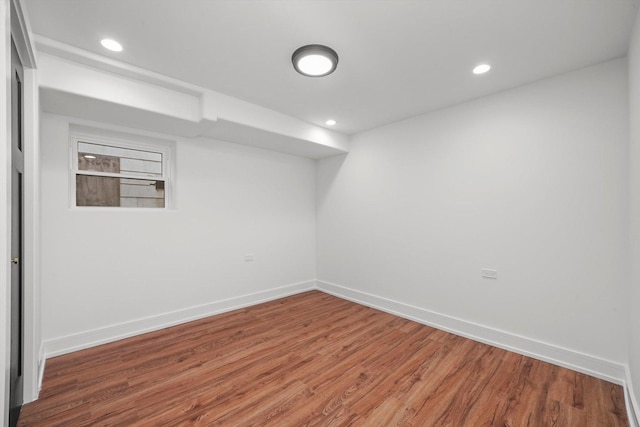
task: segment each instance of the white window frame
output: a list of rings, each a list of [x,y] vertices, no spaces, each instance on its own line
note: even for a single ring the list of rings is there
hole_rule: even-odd
[[[69,182],[70,208],[80,210],[134,211],[138,210],[151,211],[164,211],[172,209],[174,198],[172,176],[172,166],[174,159],[174,151],[173,144],[164,141],[150,142],[136,140],[136,136],[132,135],[128,138],[106,136],[92,133],[70,130],[70,177]],[[146,207],[131,207],[113,206],[109,207],[97,206],[76,206],[76,175],[98,176],[163,181],[165,198],[164,208]],[[162,154],[162,177],[145,177],[140,175],[123,173],[114,173],[82,170],[78,169],[78,142],[102,145],[106,145],[120,148],[154,152]],[[144,137],[140,139],[149,140]]]

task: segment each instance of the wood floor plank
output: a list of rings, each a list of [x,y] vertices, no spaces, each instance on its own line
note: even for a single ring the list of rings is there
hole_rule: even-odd
[[[61,356],[48,360],[40,400],[24,406],[18,425],[24,426],[400,426],[627,426],[622,387],[604,381],[467,339],[316,291],[312,291]]]

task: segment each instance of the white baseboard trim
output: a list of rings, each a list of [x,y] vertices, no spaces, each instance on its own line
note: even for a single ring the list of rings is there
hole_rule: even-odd
[[[637,395],[635,395],[631,379],[630,371],[628,365],[625,368],[626,379],[625,382],[625,402],[628,415],[629,423],[630,427],[640,427],[639,418],[640,420],[640,403],[637,398]]]
[[[34,401],[38,398],[42,387],[44,375],[46,361],[45,344],[41,343],[39,354],[38,363],[38,377],[37,379],[38,383],[36,391],[36,395],[34,397]]]
[[[315,289],[315,281],[312,280],[232,298],[213,302],[171,312],[104,327],[44,341],[45,354],[46,358],[52,357],[134,336],[218,314],[277,299]],[[44,368],[44,363],[40,366]]]
[[[408,304],[330,283],[322,281],[317,281],[317,288],[323,292],[430,326],[500,348],[577,371],[589,375],[620,385],[626,385],[625,365],[554,345],[521,336],[453,317]]]
[[[42,385],[44,373],[45,366],[45,362],[44,343],[41,342],[37,356],[37,364],[35,368],[34,367],[35,373],[33,377],[33,384],[27,392],[26,384],[25,385],[25,393],[23,397],[23,405],[24,405],[37,400],[39,396]]]
[[[428,310],[415,306],[323,281],[307,281],[197,306],[66,336],[45,341],[40,349],[38,380],[38,394],[42,386],[46,359],[52,357],[95,346],[214,315],[250,306],[315,289],[360,304],[497,347],[541,360],[624,386],[625,401],[630,427],[639,427],[640,408],[633,389],[628,366],[564,348]]]

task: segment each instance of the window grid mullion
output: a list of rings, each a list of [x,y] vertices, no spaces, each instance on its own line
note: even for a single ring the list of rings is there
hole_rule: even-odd
[[[106,177],[133,179],[151,180],[160,181],[166,181],[165,177],[159,176],[153,176],[135,175],[123,173],[112,173],[108,172],[92,171],[75,169],[74,172],[77,175],[97,176]]]

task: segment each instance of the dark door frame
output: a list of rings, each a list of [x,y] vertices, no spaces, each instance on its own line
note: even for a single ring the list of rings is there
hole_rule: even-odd
[[[11,43],[11,135],[11,151],[12,155],[11,170],[11,210],[12,214],[11,247],[11,294],[10,341],[10,395],[9,401],[10,405],[9,422],[10,427],[16,426],[23,401],[24,371],[24,235],[24,118],[24,71],[17,49],[12,38]]]
[[[38,251],[40,230],[39,223],[39,113],[36,52],[30,33],[27,19],[20,0],[0,0],[0,18],[11,25],[2,28],[0,54],[6,67],[0,74],[7,82],[10,76],[11,42],[15,44],[24,69],[23,87],[24,91],[23,115],[24,171],[23,177],[24,209],[23,213],[24,239],[23,251],[24,257],[22,265],[24,291],[23,300],[25,311],[24,326],[24,358],[23,362],[24,384],[22,395],[25,403],[37,398],[39,390],[39,381],[44,365],[42,344],[40,334]],[[6,202],[0,213],[0,234],[5,235],[4,244],[0,249],[0,254],[4,262],[0,264],[1,289],[3,295],[0,307],[0,347],[7,349],[5,355],[0,357],[2,364],[1,385],[7,392],[0,392],[3,402],[0,408],[0,425],[5,425],[9,419],[10,355],[10,289],[12,261],[10,242],[11,229],[9,225],[11,216],[10,196],[13,170],[8,160],[12,159],[11,144],[11,95],[9,84],[0,88],[0,96],[5,104],[1,107],[0,128],[4,133],[0,139],[2,143],[0,150],[5,161],[0,163],[0,195]]]

